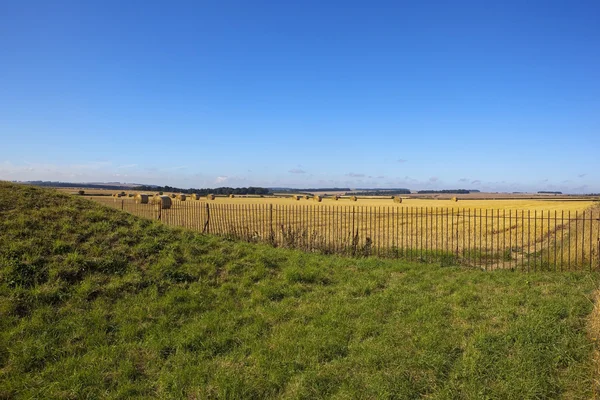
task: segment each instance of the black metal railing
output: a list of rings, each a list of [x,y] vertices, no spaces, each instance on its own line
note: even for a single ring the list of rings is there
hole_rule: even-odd
[[[507,268],[528,271],[553,270],[600,270],[600,209],[596,207],[583,211],[544,211],[458,208],[454,207],[412,207],[404,205],[378,206],[243,204],[226,204],[207,201],[181,201],[173,199],[170,209],[163,209],[154,204],[138,204],[131,198],[99,198],[91,198],[106,205],[143,217],[158,220],[168,225],[178,226],[202,232],[254,242],[264,242],[276,246],[352,256],[373,256],[403,258],[428,262],[439,261],[448,265],[457,263],[488,269]]]

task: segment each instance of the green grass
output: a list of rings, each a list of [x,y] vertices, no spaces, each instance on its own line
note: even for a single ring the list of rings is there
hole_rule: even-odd
[[[591,398],[593,345],[585,334],[586,318],[592,309],[591,294],[598,284],[598,276],[584,273],[522,273],[506,271],[485,272],[458,267],[411,263],[371,258],[352,259],[304,253],[221,239],[167,227],[50,190],[0,183],[0,398],[174,398],[367,398],[494,399]]]

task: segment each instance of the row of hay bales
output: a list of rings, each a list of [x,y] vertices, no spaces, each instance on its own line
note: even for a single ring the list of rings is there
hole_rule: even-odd
[[[392,196],[392,198],[395,203],[399,203],[399,204],[403,202],[403,198],[399,196]],[[322,201],[322,197],[318,195],[313,195],[312,199],[317,202],[321,202]],[[358,198],[355,196],[350,196],[349,199],[351,201],[358,201]],[[338,201],[341,197],[340,195],[336,195],[332,197],[333,200]],[[296,200],[300,200],[302,196],[296,195],[291,197]],[[459,201],[457,197],[453,197],[452,196],[451,201],[455,202]],[[303,197],[307,200],[311,198],[307,195]]]
[[[171,199],[175,198],[181,201],[185,201],[187,197],[185,194],[177,194],[179,195],[171,194],[170,196],[157,194],[152,197],[152,202],[155,204],[160,204],[162,209],[169,209],[173,203]],[[134,197],[135,202],[138,204],[148,204],[150,200],[150,195],[138,193],[137,195],[130,194],[129,197]],[[402,203],[403,199],[399,196],[393,196],[393,201],[396,203]],[[322,202],[322,196],[316,195],[311,198],[317,202]],[[192,194],[191,198],[195,200],[200,200],[200,195]],[[206,199],[214,200],[215,196],[211,193]],[[356,201],[359,199],[355,196],[351,196],[350,201]],[[121,193],[112,195],[115,197],[122,197]],[[338,200],[341,196],[336,195],[333,200]],[[450,200],[457,202],[458,200],[455,196]],[[294,196],[295,200],[300,200],[300,196]],[[229,198],[233,198],[232,194]],[[309,198],[307,195],[305,198]]]

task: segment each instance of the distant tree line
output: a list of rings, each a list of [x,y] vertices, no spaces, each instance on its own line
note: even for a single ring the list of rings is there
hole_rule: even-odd
[[[468,194],[472,192],[471,190],[461,189],[449,189],[445,190],[421,190],[416,193],[420,194]]]
[[[558,191],[539,191],[536,193],[541,194],[556,194],[554,195],[562,194],[562,192]]]
[[[228,195],[232,194],[237,195],[266,195],[271,193],[270,189],[259,187],[251,187],[233,188],[229,187],[209,188],[205,188],[201,189],[195,188],[184,189],[170,186],[151,186],[144,185],[137,187],[137,190],[143,191],[164,192],[172,192],[190,194],[195,193],[201,195],[215,194],[216,195]]]

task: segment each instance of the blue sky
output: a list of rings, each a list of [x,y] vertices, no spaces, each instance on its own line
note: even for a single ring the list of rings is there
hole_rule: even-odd
[[[350,187],[468,188],[497,191],[560,190],[572,192],[600,192],[600,7],[599,1],[424,1],[420,2],[286,1],[172,1],[23,1],[0,1],[0,179],[19,180],[111,181],[165,184],[187,187],[237,186]]]

